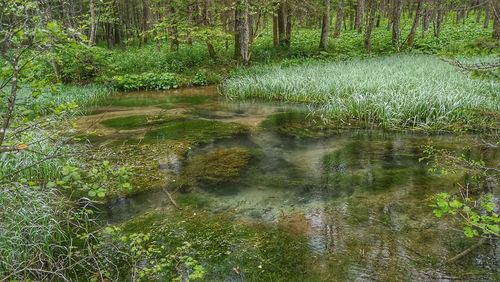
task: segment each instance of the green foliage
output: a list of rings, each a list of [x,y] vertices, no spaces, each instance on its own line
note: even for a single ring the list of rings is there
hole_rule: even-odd
[[[62,172],[62,178],[52,181],[46,183],[47,188],[58,188],[65,189],[68,193],[78,197],[79,196],[87,196],[91,198],[103,198],[111,191],[118,189],[130,190],[132,188],[129,182],[130,174],[127,168],[123,167],[113,169],[108,161],[103,161],[100,167],[94,167],[90,169],[85,169],[68,165],[63,167]]]
[[[175,75],[171,73],[164,73],[160,74],[150,73],[143,73],[138,75],[131,74],[127,74],[122,76],[114,76],[112,82],[113,86],[117,89],[126,91],[135,90],[164,90],[176,88],[179,86],[179,82]]]
[[[439,218],[448,215],[454,216],[459,215],[463,220],[463,232],[466,237],[487,237],[491,236],[500,237],[500,218],[496,212],[496,206],[493,195],[489,194],[484,195],[477,200],[474,200],[468,197],[463,197],[462,199],[452,196],[447,193],[441,193],[436,195],[435,202],[432,206],[434,215]]]
[[[191,81],[191,85],[196,86],[203,86],[208,85],[209,82],[208,81],[206,77],[206,73],[202,72],[197,72],[194,77],[193,77]]]

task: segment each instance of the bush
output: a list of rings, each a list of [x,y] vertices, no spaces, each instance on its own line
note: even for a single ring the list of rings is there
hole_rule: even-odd
[[[164,90],[176,88],[179,86],[179,81],[175,75],[171,73],[164,73],[160,74],[150,73],[143,73],[138,75],[132,75],[114,76],[112,80],[112,84],[116,89],[124,91],[139,90]]]

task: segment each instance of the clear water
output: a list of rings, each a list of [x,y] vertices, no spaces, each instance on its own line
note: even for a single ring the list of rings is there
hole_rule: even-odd
[[[499,277],[499,266],[498,246],[488,246],[474,252],[460,264],[440,267],[439,262],[451,257],[472,243],[455,230],[451,222],[433,217],[429,199],[433,194],[444,191],[456,192],[455,183],[461,180],[462,175],[442,176],[430,173],[425,163],[419,162],[423,145],[431,144],[484,159],[491,163],[498,163],[498,153],[494,151],[478,151],[467,149],[472,137],[359,129],[334,129],[323,136],[311,137],[291,136],[268,126],[264,130],[259,125],[273,114],[297,110],[298,106],[291,107],[270,104],[226,101],[215,96],[215,88],[196,88],[177,91],[124,94],[113,99],[108,106],[96,109],[95,114],[84,118],[81,123],[98,127],[104,134],[95,142],[112,148],[117,142],[121,144],[147,142],[161,146],[162,138],[151,140],[142,139],[152,127],[129,129],[107,129],[96,122],[110,118],[140,114],[181,113],[189,119],[203,119],[238,123],[249,127],[249,132],[191,147],[184,160],[171,155],[158,155],[158,169],[173,177],[163,186],[171,191],[193,158],[221,148],[248,148],[252,153],[251,161],[236,178],[215,187],[194,185],[187,191],[178,191],[173,194],[179,205],[195,202],[194,211],[204,211],[215,214],[229,214],[239,223],[279,226],[287,232],[305,237],[308,253],[307,271],[314,272],[316,279],[329,281],[342,280],[346,281],[467,280],[471,279],[494,280]],[[176,213],[162,188],[113,200],[106,209],[106,220],[110,223],[120,223],[160,208]],[[187,100],[168,98],[173,96],[204,97]],[[277,255],[290,256],[297,255],[284,253]],[[282,280],[296,280],[284,276]]]

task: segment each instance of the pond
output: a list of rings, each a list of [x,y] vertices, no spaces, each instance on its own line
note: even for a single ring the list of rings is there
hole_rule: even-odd
[[[479,249],[455,265],[439,264],[475,242],[466,238],[447,221],[433,217],[429,198],[440,191],[456,192],[456,185],[465,175],[439,175],[429,172],[425,163],[419,161],[423,145],[430,145],[455,151],[494,163],[499,160],[497,151],[477,151],[468,147],[474,137],[416,132],[394,132],[377,129],[345,128],[324,122],[326,117],[303,106],[230,101],[221,98],[213,86],[170,91],[118,94],[79,120],[79,128],[87,133],[92,146],[106,148],[143,168],[136,183],[140,192],[114,198],[104,209],[104,222],[125,226],[125,230],[147,230],[155,236],[169,238],[174,242],[193,241],[193,254],[207,271],[206,279],[212,281],[275,281],[333,281],[470,280],[495,280],[499,278],[498,246]],[[174,208],[167,191],[182,210]],[[149,160],[145,166],[140,160]]]

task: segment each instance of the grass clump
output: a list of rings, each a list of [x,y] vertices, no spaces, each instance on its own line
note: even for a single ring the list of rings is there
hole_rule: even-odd
[[[219,149],[200,155],[193,157],[182,173],[181,179],[188,179],[188,184],[197,185],[195,184],[215,187],[214,186],[226,183],[237,177],[241,172],[249,163],[251,158],[251,154],[248,149],[242,148],[231,148],[227,149]]]
[[[338,118],[354,119],[371,124],[396,127],[425,126],[468,120],[474,120],[475,116],[472,112],[479,110],[498,112],[500,108],[499,82],[474,80],[459,72],[452,66],[438,59],[426,56],[405,56],[397,56],[333,62],[307,62],[303,64],[289,67],[271,66],[260,66],[242,71],[236,76],[225,81],[220,90],[227,96],[238,99],[249,98],[314,104],[319,105]]]
[[[246,128],[240,124],[234,123],[227,123],[218,121],[204,120],[191,120],[181,121],[179,120],[170,122],[167,124],[151,131],[146,134],[146,139],[162,139],[200,143],[204,143],[212,141],[216,139],[228,138],[246,132]]]

